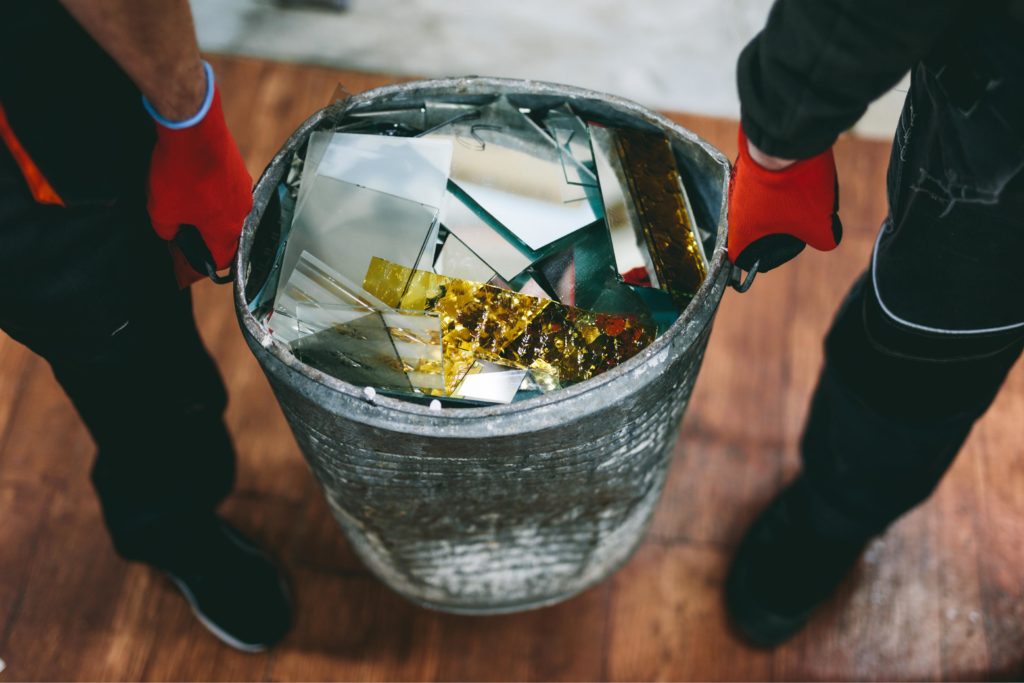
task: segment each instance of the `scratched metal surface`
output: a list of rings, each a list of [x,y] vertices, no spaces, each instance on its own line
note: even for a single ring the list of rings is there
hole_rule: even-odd
[[[632,102],[586,90],[531,81],[469,77],[399,84],[370,91],[317,112],[295,132],[265,171],[254,192],[254,208],[244,227],[236,268],[235,301],[244,336],[268,378],[294,434],[342,529],[365,564],[388,586],[417,603],[452,612],[491,613],[521,610],[560,601],[604,579],[629,558],[642,537],[662,490],[678,427],[697,376],[715,312],[732,272],[725,256],[729,161],[693,133]],[[349,111],[410,105],[429,97],[475,101],[503,92],[521,107],[568,99],[588,116],[606,123],[658,128],[671,138],[700,223],[709,230],[705,242],[711,261],[709,275],[694,301],[670,330],[635,358],[585,383],[513,405],[433,411],[421,405],[381,396],[367,397],[363,390],[299,363],[248,311],[245,302],[254,236],[273,222],[268,205],[293,156],[313,130],[329,128]]]

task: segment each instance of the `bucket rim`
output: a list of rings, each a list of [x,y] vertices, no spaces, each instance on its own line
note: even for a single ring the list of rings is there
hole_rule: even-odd
[[[623,386],[619,398],[641,388],[628,379],[646,373],[656,358],[668,362],[688,349],[712,321],[733,268],[727,259],[727,200],[731,177],[729,160],[719,150],[692,131],[658,113],[628,99],[580,87],[527,79],[469,76],[465,77],[409,80],[378,87],[317,110],[297,128],[271,160],[255,186],[253,208],[244,223],[234,270],[234,299],[236,312],[243,334],[266,371],[287,375],[292,382],[308,382],[305,394],[319,396],[322,404],[334,394],[373,408],[378,414],[358,417],[346,412],[347,417],[395,428],[397,422],[415,421],[418,426],[447,426],[512,417],[524,413],[550,412],[561,405],[579,405],[580,400],[616,381]],[[553,96],[596,101],[658,128],[672,139],[678,139],[695,145],[722,169],[722,202],[717,223],[715,248],[708,260],[708,273],[693,300],[673,324],[640,353],[617,366],[583,382],[544,395],[511,404],[431,410],[427,405],[382,395],[368,396],[364,387],[335,378],[297,360],[287,347],[274,339],[249,310],[245,297],[248,260],[254,236],[270,198],[286,169],[288,157],[325,118],[340,116],[355,108],[409,94],[439,95],[446,96],[516,94]],[[268,367],[263,357],[274,358],[277,368]],[[608,402],[599,400],[595,409]],[[330,410],[336,410],[335,405],[325,405]]]

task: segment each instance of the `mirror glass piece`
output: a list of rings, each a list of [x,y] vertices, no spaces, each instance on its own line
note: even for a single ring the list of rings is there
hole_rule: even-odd
[[[420,133],[428,128],[426,107],[417,107],[415,108],[353,112],[349,113],[348,116],[355,119],[377,120],[406,126]]]
[[[555,144],[526,116],[502,98],[494,103],[480,108],[478,117],[453,122],[430,133],[427,137],[453,140],[454,146],[450,179],[484,210],[530,249],[537,250],[591,223],[599,217],[600,208],[588,201],[574,201],[580,198],[579,188],[567,183],[562,168],[562,156]]]
[[[493,279],[496,275],[495,271],[469,248],[453,233],[449,233],[446,238],[433,264],[433,272],[450,277],[485,283]]]
[[[328,359],[333,364],[331,374],[345,380],[377,387],[404,390],[408,386],[429,395],[444,395],[440,321],[437,316],[419,312],[393,311],[386,310],[368,311],[363,307],[340,304],[324,305],[301,303],[297,305],[298,329],[306,335],[321,333],[333,329],[344,333],[345,377],[337,375],[341,340],[323,334],[317,343],[323,359],[323,344],[330,342],[336,345]],[[387,375],[371,376],[367,370],[352,370],[350,366],[370,364],[384,362],[387,367]],[[407,377],[407,381],[398,381],[391,373],[397,362]],[[298,344],[309,352],[308,345]]]
[[[672,295],[663,290],[644,286],[638,286],[622,285],[642,301],[649,312],[649,318],[656,325],[659,335],[664,334],[679,317],[681,312]]]
[[[308,140],[305,158],[302,168],[296,203],[296,211],[302,206],[312,184],[312,180],[316,173],[324,153],[334,133],[333,131],[313,131]]]
[[[697,292],[707,273],[707,262],[694,223],[689,203],[678,171],[670,142],[663,135],[628,129],[617,129],[615,135],[619,156],[632,196],[636,198],[635,204],[660,287],[671,293],[680,307],[684,307]]]
[[[413,388],[383,319],[380,313],[349,309],[345,311],[324,311],[314,304],[299,304],[297,315],[299,328],[310,333],[291,342],[291,349],[297,359],[341,380],[360,386],[368,386],[408,391]]]
[[[476,116],[480,106],[468,104],[433,101],[426,101],[425,106],[425,124],[426,134],[437,128],[451,123],[457,120],[466,120]]]
[[[566,103],[548,111],[543,118],[543,125],[557,144],[562,154],[563,170],[567,183],[597,187],[598,181],[594,167],[594,160],[587,125],[572,110]]]
[[[474,362],[459,383],[453,394],[454,397],[503,404],[510,403],[515,397],[528,373],[525,369],[513,368],[485,361],[478,360]]]
[[[281,341],[288,342],[294,340],[294,332],[298,331],[294,323],[297,313],[297,304],[342,305],[361,309],[365,311],[386,309],[387,306],[355,284],[307,252],[303,252],[291,276],[276,298],[274,311],[270,321],[270,328]]]
[[[591,124],[589,128],[594,162],[599,181],[608,231],[610,235],[615,268],[621,276],[641,268],[649,271],[648,275],[654,288],[658,286],[652,260],[648,252],[639,217],[618,157],[615,132],[611,129]]]
[[[446,195],[441,212],[441,223],[496,273],[506,280],[512,280],[530,266],[531,259],[501,235],[491,223],[463,201],[458,194],[449,191]]]
[[[364,281],[364,288],[383,301],[405,309],[435,312],[441,317],[443,353],[447,364],[450,351],[459,350],[480,359],[544,371],[562,383],[585,380],[630,358],[653,341],[656,330],[633,317],[595,313],[479,283],[474,283],[424,272],[410,273],[408,268],[374,257]],[[465,363],[456,359],[453,364]]]
[[[445,194],[453,154],[451,141],[440,139],[414,138],[398,138],[370,135],[334,133],[323,153],[316,174],[381,192],[432,207],[441,207]]]
[[[575,248],[571,247],[557,252],[537,263],[534,267],[542,275],[549,285],[558,302],[568,306],[576,306],[576,289]]]
[[[411,268],[417,264],[425,247],[435,239],[437,210],[429,206],[317,174],[304,206],[297,211],[283,260],[278,296],[286,288],[301,254],[307,252],[346,282],[362,282],[372,256],[379,256]]]

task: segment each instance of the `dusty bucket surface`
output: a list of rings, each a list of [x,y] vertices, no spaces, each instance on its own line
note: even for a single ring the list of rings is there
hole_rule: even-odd
[[[557,602],[600,582],[627,560],[641,540],[662,490],[678,428],[698,373],[714,316],[732,270],[725,257],[729,164],[723,155],[691,132],[634,103],[592,91],[532,81],[479,78],[462,78],[404,83],[369,91],[315,113],[292,135],[267,168],[254,190],[254,208],[245,223],[236,266],[235,306],[246,340],[262,367],[303,452],[348,540],[366,565],[391,588],[415,602],[446,611],[476,613],[515,611]],[[671,141],[709,257],[709,272],[697,295],[670,329],[635,357],[597,377],[549,394],[509,405],[431,410],[426,406],[368,392],[301,363],[251,313],[247,304],[266,276],[268,254],[280,235],[279,185],[313,130],[329,130],[351,112],[420,106],[427,98],[479,104],[502,94],[519,107],[541,107],[565,101],[592,120],[611,125],[661,131]]]

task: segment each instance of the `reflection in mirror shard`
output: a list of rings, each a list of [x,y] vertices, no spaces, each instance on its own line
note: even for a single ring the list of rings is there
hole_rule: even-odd
[[[442,224],[500,276],[506,280],[511,280],[524,271],[531,263],[530,259],[505,239],[482,217],[472,208],[468,206],[455,193],[448,191],[442,208],[440,220]]]
[[[397,138],[357,134],[336,133],[331,138],[322,156],[316,175],[328,177],[436,208],[441,207],[445,194],[453,154],[451,141],[438,139],[412,138]]]
[[[367,311],[363,308],[344,305],[321,305],[301,303],[296,306],[300,329],[307,334],[321,334],[314,346],[320,354],[315,360],[321,361],[326,358],[330,365],[325,371],[347,381],[358,384],[400,390],[410,387],[431,395],[444,395],[440,323],[438,316],[419,312],[391,311]],[[379,376],[364,370],[352,370],[353,365],[361,366],[383,361],[388,368],[387,373]],[[407,381],[396,380],[392,373],[393,367],[400,367],[407,377]],[[312,342],[298,345],[309,356]],[[333,329],[344,334],[339,337],[322,333]],[[339,365],[339,353],[343,353],[346,363]],[[325,344],[334,344],[328,350]],[[335,374],[343,370],[344,376]]]
[[[568,183],[597,187],[598,183],[594,168],[594,160],[587,126],[572,110],[568,104],[563,104],[550,110],[544,115],[543,124],[558,145],[562,154],[563,170]]]
[[[296,317],[297,305],[302,304],[343,305],[368,311],[387,308],[384,304],[357,285],[345,278],[318,259],[307,252],[303,252],[291,276],[277,297],[269,326],[272,332],[280,341],[287,343],[296,338],[298,331],[294,323]]]
[[[433,271],[438,274],[478,282],[488,282],[497,275],[494,270],[462,242],[454,233],[449,232],[433,264]]]
[[[594,161],[599,181],[607,226],[611,239],[616,269],[620,276],[640,268],[646,270],[653,286],[658,287],[653,261],[647,249],[639,216],[619,159],[614,130],[593,124],[589,126]]]
[[[406,309],[431,311],[441,316],[442,341],[447,377],[450,354],[456,351],[469,352],[478,359],[545,371],[562,383],[585,380],[630,358],[653,341],[656,329],[628,316],[599,314],[482,284],[422,272],[410,273],[409,269],[374,257],[364,281],[364,288],[385,302]],[[465,360],[453,359],[452,364],[464,364]]]
[[[282,265],[278,296],[282,294],[302,253],[307,252],[348,281],[361,282],[369,266],[371,255],[378,255],[411,268],[416,265],[426,244],[434,235],[437,213],[436,208],[319,175],[314,177],[313,184],[304,206],[298,210],[287,245]]]
[[[460,381],[453,394],[453,397],[506,404],[512,401],[528,373],[526,369],[512,368],[494,363],[479,360],[474,363]]]
[[[302,319],[303,315],[310,316],[311,308],[303,304],[299,309],[299,325],[313,332],[291,342],[291,349],[297,359],[339,379],[358,385],[411,391],[412,387],[401,360],[381,315],[377,312],[365,313],[345,321],[323,326],[320,321]]]
[[[429,134],[427,139],[440,138],[455,141],[450,180],[527,247],[537,250],[593,222],[599,216],[589,201],[565,201],[580,198],[579,188],[567,184],[562,167],[562,156],[553,141],[540,131],[532,121],[502,98],[492,104],[480,108],[478,117],[453,122]]]
[[[636,200],[636,207],[661,288],[671,293],[681,308],[697,293],[707,273],[707,265],[702,246],[698,237],[670,142],[663,135],[627,129],[618,129],[615,133],[619,154],[632,195]]]

